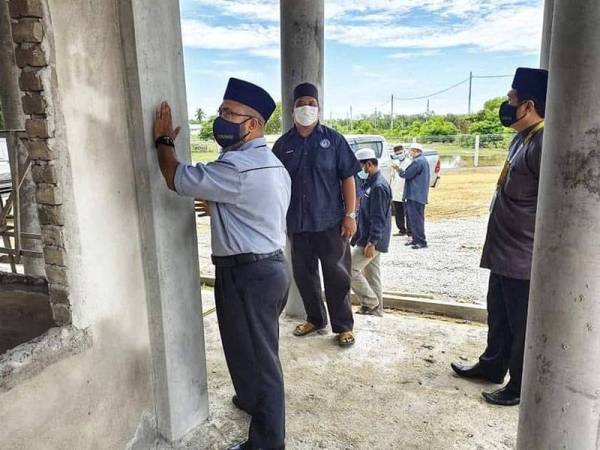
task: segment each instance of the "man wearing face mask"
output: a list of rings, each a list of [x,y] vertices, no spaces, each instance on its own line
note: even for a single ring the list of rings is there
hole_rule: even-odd
[[[292,180],[292,196],[287,218],[288,232],[292,246],[292,263],[295,280],[301,295],[307,315],[306,321],[295,328],[294,335],[304,336],[323,329],[327,326],[328,320],[321,293],[321,282],[318,270],[320,260],[324,278],[325,295],[333,332],[338,334],[337,341],[340,346],[348,346],[354,344],[353,319],[350,298],[351,276],[351,255],[348,241],[356,231],[355,215],[356,189],[354,177],[360,170],[360,166],[349,145],[341,134],[319,123],[318,89],[310,83],[303,83],[294,88],[294,126],[275,143],[273,150],[289,172]]]
[[[356,246],[352,253],[352,289],[360,300],[361,306],[357,313],[374,315],[379,316],[383,315],[383,298],[380,271],[380,262],[381,254],[388,251],[391,233],[391,207],[392,193],[389,184],[379,170],[378,161],[374,150],[368,148],[357,150],[356,156],[362,166],[361,177],[365,179],[358,215],[357,231],[351,241],[352,246]]]
[[[410,227],[408,223],[404,199],[404,194],[405,180],[398,174],[397,170],[392,170],[390,182],[393,197],[392,202],[395,221],[398,231],[397,235],[402,236],[406,235],[411,236]],[[399,167],[406,157],[403,145],[396,145],[393,149],[394,153],[391,155],[393,168]]]
[[[180,195],[207,200],[211,218],[212,258],[216,268],[215,297],[218,321],[225,356],[236,394],[232,400],[234,405],[252,415],[248,440],[229,449],[283,449],[285,438],[285,410],[283,376],[278,355],[279,316],[285,305],[291,280],[286,261],[282,250],[286,244],[286,216],[291,193],[291,182],[286,169],[267,147],[263,127],[276,107],[273,99],[261,88],[245,81],[230,78],[212,133],[224,150],[215,162],[195,166],[177,162],[173,144],[179,129],[173,130],[169,105],[165,101],[157,111],[154,130],[160,167],[168,187]]]
[[[509,371],[510,379],[506,386],[494,392],[484,392],[483,396],[489,403],[508,406],[519,404],[520,398],[533,246],[543,134],[548,72],[540,69],[518,68],[508,98],[500,108],[500,119],[504,126],[512,128],[518,132],[511,144],[508,157],[501,172],[491,207],[486,240],[480,266],[491,270],[487,298],[488,322],[488,334],[487,347],[475,365],[452,364],[453,370],[461,377],[483,379],[500,385]]]

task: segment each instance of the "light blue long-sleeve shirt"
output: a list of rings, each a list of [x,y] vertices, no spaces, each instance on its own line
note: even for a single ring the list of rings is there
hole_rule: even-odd
[[[284,248],[286,244],[286,216],[290,201],[291,183],[287,170],[267,146],[264,138],[258,138],[244,144],[240,149],[225,152],[214,162],[206,164],[179,164],[176,171],[174,183],[176,192],[181,195],[208,200],[211,217],[212,251],[214,256],[227,256],[248,253],[265,254]]]

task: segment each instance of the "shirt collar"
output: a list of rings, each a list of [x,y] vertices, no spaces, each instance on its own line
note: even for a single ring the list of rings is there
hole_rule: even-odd
[[[370,176],[367,180],[367,184],[371,185],[377,181],[381,175],[381,170],[378,170],[374,175]]]
[[[235,150],[237,151],[243,151],[248,150],[253,148],[262,147],[266,146],[266,139],[263,135],[263,137],[258,137],[250,141],[246,142],[240,147]]]

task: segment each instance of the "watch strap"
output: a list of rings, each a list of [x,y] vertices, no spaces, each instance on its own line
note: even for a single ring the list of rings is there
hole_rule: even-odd
[[[164,135],[157,138],[155,142],[155,146],[158,147],[160,144],[172,147],[176,147],[173,139],[169,136]]]

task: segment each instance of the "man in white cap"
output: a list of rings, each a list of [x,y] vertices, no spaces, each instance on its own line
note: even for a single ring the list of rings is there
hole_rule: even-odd
[[[411,143],[409,150],[411,161],[408,167],[404,165],[395,169],[401,177],[405,179],[404,199],[406,204],[408,220],[412,236],[412,240],[405,244],[413,249],[419,249],[427,247],[424,225],[425,216],[424,215],[425,205],[427,204],[430,181],[430,170],[429,165],[426,159],[423,155],[423,149],[421,144],[415,143]]]
[[[357,313],[362,314],[382,315],[383,309],[383,300],[380,270],[380,254],[388,251],[391,233],[391,206],[392,194],[390,186],[380,171],[377,158],[373,149],[367,148],[357,150],[356,156],[360,163],[362,169],[358,176],[365,180],[363,185],[357,223],[357,231],[350,243],[356,247],[352,253],[352,289],[361,301],[361,306]]]

